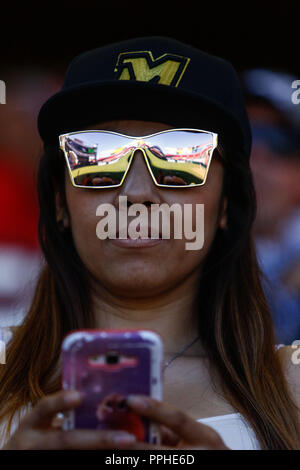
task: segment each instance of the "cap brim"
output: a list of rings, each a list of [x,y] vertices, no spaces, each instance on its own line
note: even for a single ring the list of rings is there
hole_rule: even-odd
[[[60,91],[47,100],[39,112],[38,121],[38,129],[41,137],[45,144],[58,144],[58,135],[78,130],[90,125],[103,121],[119,119],[132,119],[167,123],[171,126],[196,128],[216,132],[225,142],[240,148],[249,154],[250,149],[244,148],[245,138],[239,123],[235,117],[219,104],[203,96],[178,88],[135,81],[109,81],[90,83]]]

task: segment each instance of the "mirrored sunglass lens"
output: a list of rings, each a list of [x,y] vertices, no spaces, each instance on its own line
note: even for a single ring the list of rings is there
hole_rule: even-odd
[[[62,145],[67,156],[72,176],[76,185],[91,187],[99,187],[115,185],[119,185],[123,178],[127,168],[132,148],[132,141],[120,135],[92,132],[90,133],[77,133],[62,138]]]
[[[212,134],[202,132],[188,131],[176,131],[172,132],[167,132],[151,138],[146,146],[146,152],[152,172],[158,184],[174,186],[187,186],[197,184],[202,184],[206,177],[211,154],[213,149],[213,138]]]
[[[213,135],[209,133],[192,131],[167,131],[154,136],[137,140],[111,133],[99,132],[85,132],[68,135],[61,137],[61,145],[67,156],[71,173],[76,185],[90,187],[99,187],[120,185],[128,168],[133,150],[138,147],[144,148],[151,171],[157,183],[161,185],[172,186],[189,186],[197,184],[202,184],[205,180],[213,147]]]

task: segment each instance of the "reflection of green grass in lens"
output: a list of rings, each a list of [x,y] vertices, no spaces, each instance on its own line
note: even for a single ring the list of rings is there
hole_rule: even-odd
[[[128,165],[128,157],[131,152],[129,152],[114,163],[109,163],[101,165],[94,165],[96,164],[91,165],[83,166],[72,171],[72,175],[74,179],[85,174],[102,175],[113,173],[115,177],[115,173],[125,173]]]
[[[155,178],[175,175],[183,179],[188,184],[197,184],[202,183],[205,178],[207,170],[206,166],[201,162],[194,163],[188,162],[178,163],[180,162],[170,162],[158,157],[147,149],[147,154],[150,165]],[[110,163],[102,165],[96,165],[94,164],[88,165],[72,170],[72,175],[75,182],[77,179],[77,184],[81,181],[83,176],[88,175],[92,177],[112,176],[113,179],[118,180],[116,179],[122,180],[123,177],[128,165],[128,158],[132,152],[130,151],[114,163]]]
[[[205,178],[206,173],[207,169],[203,163],[196,163],[186,162],[182,163],[174,162],[169,162],[160,158],[156,157],[153,153],[148,150],[147,153],[152,171],[156,179],[157,179],[159,175],[165,176],[174,174],[179,177],[180,177],[188,184],[194,183],[197,184],[201,183]]]
[[[201,184],[204,179],[204,175],[202,178],[197,175],[182,171],[170,171],[170,170],[152,167],[152,171],[157,181],[161,184],[163,184],[162,178],[166,176],[176,176],[182,179],[187,185],[192,184]],[[160,180],[158,179],[159,177],[160,175]]]

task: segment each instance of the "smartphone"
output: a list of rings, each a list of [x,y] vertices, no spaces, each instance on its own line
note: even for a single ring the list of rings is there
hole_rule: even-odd
[[[126,407],[126,397],[130,394],[144,394],[162,401],[162,369],[163,347],[162,340],[158,334],[150,330],[95,330],[76,330],[69,333],[64,339],[62,345],[62,388],[66,390],[75,389],[79,391],[83,397],[81,405],[65,414],[63,425],[63,429],[111,429],[127,431],[135,435],[138,441],[159,444],[160,440],[159,427],[155,424]]]

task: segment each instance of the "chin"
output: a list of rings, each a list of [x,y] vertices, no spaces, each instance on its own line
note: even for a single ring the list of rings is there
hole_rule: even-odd
[[[166,286],[166,280],[154,274],[152,276],[140,274],[142,273],[128,271],[126,275],[122,276],[118,273],[114,276],[110,273],[109,277],[98,276],[99,282],[111,292],[118,296],[133,298],[143,298],[159,294],[165,290],[161,288]]]

